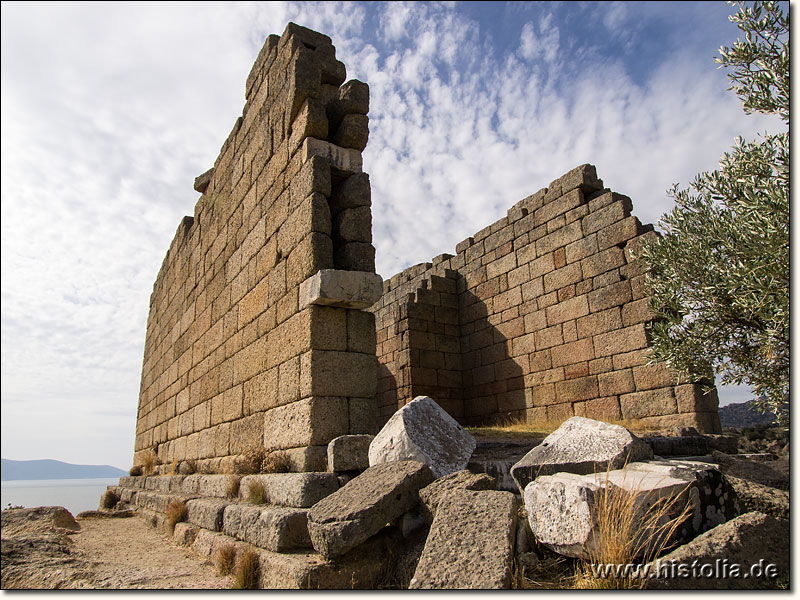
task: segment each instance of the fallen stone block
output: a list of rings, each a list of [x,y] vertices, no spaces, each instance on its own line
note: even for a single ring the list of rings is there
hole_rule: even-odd
[[[375,589],[380,587],[392,557],[388,538],[379,534],[361,546],[332,561],[328,560],[316,553],[277,553],[261,549],[257,550],[259,561],[259,587],[263,589],[302,589],[306,590],[333,589],[349,590],[358,589]]]
[[[778,489],[729,475],[725,475],[725,478],[736,492],[743,512],[759,512],[767,514],[775,518],[789,519],[790,510],[789,495],[787,491]]]
[[[273,505],[300,508],[309,508],[339,488],[338,480],[335,473],[276,473],[272,474],[249,475],[242,478],[240,482],[239,496],[243,500],[247,500],[248,488],[251,482],[258,482],[263,485],[266,493],[266,503]]]
[[[518,501],[511,492],[457,490],[441,499],[422,554],[408,589],[509,589],[511,585],[511,569],[513,561]]]
[[[341,488],[313,506],[308,515],[308,528],[312,543],[317,552],[328,558],[338,556],[359,545],[377,533],[389,523],[419,503],[419,490],[434,480],[429,467],[417,461],[403,461],[377,465],[368,469]]]
[[[718,464],[720,469],[724,474],[744,479],[763,485],[784,490],[789,490],[789,479],[788,474],[784,474],[774,469],[770,466],[759,462],[747,460],[741,460],[736,457],[716,451],[712,452],[712,460]]]
[[[707,531],[690,542],[676,549],[649,565],[659,575],[648,580],[647,589],[771,589],[788,586],[789,580],[790,557],[789,523],[758,512],[749,512]]]
[[[396,461],[411,460],[427,464],[436,478],[465,469],[469,459],[476,447],[476,440],[431,398],[426,396],[419,396],[398,410],[375,437],[369,448],[369,466]]]
[[[258,547],[275,552],[282,552],[290,550],[305,548],[311,548],[307,525],[307,509],[267,506],[267,507],[238,504],[230,504],[225,509],[223,523],[223,533],[230,536],[250,543]]]
[[[327,462],[329,471],[339,472],[359,470],[363,470],[369,467],[369,461],[368,456],[370,443],[374,439],[374,435],[363,434],[358,435],[346,435],[335,438],[329,442],[327,449]]]
[[[421,490],[419,494],[426,513],[432,521],[435,516],[438,505],[441,500],[459,490],[469,490],[476,491],[497,489],[497,481],[491,476],[484,474],[475,474],[465,470],[461,470],[438,479]]]
[[[223,524],[223,517],[225,509],[230,502],[223,500],[208,498],[199,498],[186,502],[187,510],[186,522],[213,531],[221,531]]]
[[[73,516],[66,508],[59,506],[39,506],[41,507],[12,509],[0,511],[0,521],[3,537],[15,535],[28,535],[38,533],[44,534],[57,533],[63,533],[68,535],[82,529]]]
[[[538,477],[525,487],[524,501],[532,534],[541,543],[562,555],[591,559],[602,555],[600,546],[604,536],[629,536],[631,552],[636,556],[648,556],[659,547],[679,541],[686,541],[705,531],[738,515],[740,511],[736,494],[717,469],[710,465],[680,461],[633,462],[623,469],[588,475],[564,473]],[[603,516],[618,514],[629,514],[630,528],[601,525],[613,521]],[[670,532],[658,529],[671,520],[682,521]],[[678,518],[688,505],[688,511],[682,520]]]
[[[624,427],[582,417],[572,417],[564,422],[558,429],[549,435],[512,467],[511,473],[521,493],[531,481],[540,476],[566,472],[577,474],[599,473],[620,468],[628,462],[647,460],[653,458],[652,448]]]

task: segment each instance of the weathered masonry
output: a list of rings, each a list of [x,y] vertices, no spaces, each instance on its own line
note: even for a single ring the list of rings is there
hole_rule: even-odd
[[[656,235],[631,215],[631,200],[604,188],[590,164],[577,168],[511,208],[507,216],[459,244],[455,253],[409,269],[381,285],[372,244],[370,182],[363,170],[361,153],[368,140],[369,89],[362,81],[349,81],[329,37],[290,23],[281,37],[269,35],[246,82],[246,103],[213,168],[196,179],[195,188],[201,194],[192,217],[183,218],[161,268],[150,301],[136,430],[135,465],[153,450],[163,465],[191,459],[205,472],[228,472],[234,458],[252,447],[285,451],[295,471],[325,471],[327,443],[342,434],[373,433],[396,409],[418,395],[430,395],[462,423],[479,424],[512,418],[559,421],[573,415],[694,426],[703,431],[719,431],[716,392],[704,395],[699,384],[678,385],[665,367],[647,364],[647,299],[643,286],[643,266],[633,256],[644,235]]]
[[[212,169],[196,179],[195,188],[201,194],[192,217],[184,217],[161,268],[151,296],[138,411],[134,464],[142,464],[144,452],[155,451],[162,464],[193,458],[203,470],[225,471],[225,461],[253,446],[286,450],[295,471],[325,470],[327,442],[343,434],[373,432],[375,423],[376,352],[374,316],[365,309],[381,296],[381,278],[375,274],[369,177],[362,170],[361,152],[367,143],[369,92],[366,83],[346,80],[345,66],[335,58],[335,50],[328,37],[290,23],[281,37],[269,35],[246,82],[246,104]]]
[[[505,217],[458,244],[455,255],[445,254],[410,268],[384,282],[384,295],[371,309],[376,316],[379,367],[377,395],[380,423],[384,423],[393,412],[417,395],[430,395],[463,424],[474,425],[518,419],[529,422],[560,421],[575,415],[606,420],[632,419],[659,426],[692,426],[704,432],[720,432],[717,391],[705,392],[700,384],[680,384],[663,364],[649,364],[647,325],[652,319],[644,286],[644,265],[634,257],[644,237],[657,235],[650,224],[643,226],[632,213],[631,199],[605,188],[592,165],[581,165],[512,207]]]

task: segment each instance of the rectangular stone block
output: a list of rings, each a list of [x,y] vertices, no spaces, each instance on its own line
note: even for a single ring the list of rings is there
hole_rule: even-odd
[[[358,150],[345,148],[340,147],[328,142],[310,137],[303,140],[301,154],[302,159],[305,163],[311,156],[320,156],[328,159],[332,168],[345,173],[360,173],[362,170],[362,159],[361,154]]]
[[[593,209],[591,202],[589,206],[591,212],[582,219],[583,233],[587,236],[624,219],[629,216],[632,209],[632,203],[630,198],[609,192],[608,197],[613,198],[613,202],[601,208]]]
[[[257,482],[264,486],[266,494],[267,503],[271,505],[299,508],[309,508],[338,489],[339,485],[337,475],[333,473],[276,473],[272,474],[249,475],[241,478],[239,497],[242,502],[247,500],[247,491],[251,482]]]
[[[630,285],[628,281],[620,281],[622,282],[612,284],[593,291],[588,294],[589,307],[591,312],[598,312],[612,307],[622,305],[632,300]]]
[[[641,224],[636,216],[631,216],[604,228],[597,232],[599,251],[609,247],[623,244],[629,240],[638,236],[643,232]]]
[[[717,413],[718,409],[718,394],[716,388],[713,388],[707,392],[702,384],[685,384],[674,387],[674,393],[677,404],[678,412],[682,413],[699,412]]]
[[[552,326],[567,321],[578,319],[589,314],[589,305],[586,295],[581,295],[555,304],[546,308],[547,324]]]
[[[634,392],[636,390],[632,373],[628,368],[624,370],[607,372],[598,375],[599,392],[601,396],[616,396],[621,394]]]
[[[649,364],[633,367],[633,375],[637,391],[646,390],[663,387],[674,386],[677,382],[675,375],[670,370],[666,364],[662,363],[656,363],[654,364]]]
[[[593,313],[577,319],[577,334],[578,338],[589,338],[598,334],[622,328],[623,326],[619,307],[615,307],[602,311]]]
[[[673,414],[677,412],[676,400],[670,387],[652,390],[620,395],[620,403],[623,417],[626,419],[638,419],[640,418]]]
[[[269,410],[264,413],[264,447],[268,450],[290,448],[313,445],[326,445],[331,439],[349,433],[349,423],[347,399],[340,397],[319,397],[315,396]]]
[[[544,275],[544,287],[546,293],[559,289],[567,285],[576,283],[583,278],[580,263],[573,263],[558,269]]]
[[[594,349],[591,339],[584,339],[569,343],[551,348],[551,354],[553,367],[557,367],[578,362],[588,361],[594,359]]]
[[[375,393],[377,377],[377,360],[375,355],[343,352],[311,350],[303,355],[301,359],[301,397],[316,396],[365,397],[373,397]]]
[[[555,393],[557,401],[562,402],[573,402],[582,400],[586,400],[598,397],[599,394],[597,376],[586,377],[558,382],[555,385]]]
[[[325,269],[315,273],[300,285],[300,296],[299,305],[301,310],[309,305],[314,304],[362,309],[373,305],[383,295],[383,280],[379,274],[357,271],[349,271]]]
[[[198,499],[190,500],[186,502],[187,510],[187,522],[211,531],[221,531],[223,523],[223,516],[225,508],[230,502],[225,500],[206,498],[200,498]]]
[[[439,501],[435,516],[421,556],[408,589],[511,589],[511,573],[514,555],[518,501],[512,493],[501,491],[454,490]]]
[[[595,356],[599,358],[628,352],[646,347],[648,343],[646,332],[643,324],[638,324],[632,326],[596,335],[593,339],[595,351]]]
[[[307,526],[307,509],[282,507],[269,507],[232,504],[226,507],[224,515],[223,530],[225,534],[273,552],[284,552],[311,547]]]

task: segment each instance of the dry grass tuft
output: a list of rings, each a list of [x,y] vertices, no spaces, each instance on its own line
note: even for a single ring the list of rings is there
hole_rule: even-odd
[[[171,475],[175,475],[179,474],[179,461],[175,460],[173,460],[170,465],[169,470],[169,474]]]
[[[260,473],[263,463],[267,456],[266,450],[260,446],[251,446],[242,453],[239,459],[234,464],[234,473],[239,475],[256,474]]]
[[[141,465],[135,465],[130,468],[129,473],[130,476],[142,476],[143,474],[143,469]]]
[[[261,473],[286,473],[291,472],[292,464],[288,455],[284,452],[278,451],[274,451],[267,455],[262,462],[261,469],[260,468]]]
[[[233,572],[236,560],[236,549],[234,545],[230,544],[227,544],[220,547],[216,555],[215,564],[220,575],[227,575]]]
[[[143,456],[142,460],[142,464],[143,474],[147,476],[151,475],[154,473],[157,462],[157,455],[152,449],[148,449]]]
[[[593,549],[589,558],[581,563],[576,571],[574,587],[578,589],[643,589],[648,579],[629,573],[610,574],[604,577],[592,572],[592,566],[609,564],[620,565],[649,563],[674,545],[675,534],[680,526],[690,515],[692,508],[688,493],[688,483],[683,493],[668,497],[657,498],[636,488],[627,492],[607,481],[596,499],[596,525]]]
[[[188,510],[186,504],[180,500],[172,500],[167,507],[166,516],[166,521],[169,532],[173,534],[176,523],[186,521]]]
[[[266,490],[262,482],[258,481],[251,481],[248,486],[247,493],[248,503],[259,505],[267,503],[267,495]]]
[[[184,472],[184,474],[193,474],[197,472],[197,462],[193,459],[188,459],[183,462],[182,469]]]
[[[527,421],[523,418],[509,418],[494,425],[465,428],[474,436],[520,436],[544,436],[548,435],[560,427],[564,422],[544,421]],[[645,423],[637,419],[611,420],[603,421],[610,424],[619,425],[635,433],[641,433],[658,430],[657,426]]]
[[[109,489],[105,491],[101,497],[100,504],[101,508],[110,509],[114,508],[120,499],[119,495],[114,491]]]
[[[259,589],[259,563],[257,554],[253,549],[249,548],[239,555],[235,568],[233,589]]]
[[[234,499],[238,497],[240,486],[240,478],[235,475],[229,475],[228,480],[226,491],[226,499]]]

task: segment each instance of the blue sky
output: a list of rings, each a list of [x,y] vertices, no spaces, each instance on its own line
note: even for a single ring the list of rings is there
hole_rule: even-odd
[[[643,222],[654,222],[673,205],[665,192],[675,182],[685,187],[699,171],[714,169],[737,135],[753,140],[762,131],[781,129],[777,119],[745,115],[713,60],[719,47],[735,42],[739,30],[726,19],[732,10],[724,2],[313,3],[46,4],[2,4],[2,456],[11,459],[57,458],[68,462],[130,466],[147,311],[153,282],[182,215],[192,214],[198,196],[192,189],[193,178],[210,167],[243,106],[245,78],[267,34],[281,33],[290,20],[330,35],[351,77],[371,84],[370,140],[363,158],[373,189],[373,225],[378,272],[387,277],[411,265],[454,250],[455,244],[504,215],[508,207],[580,163],[594,163],[606,186],[633,198],[634,212]],[[721,389],[722,403],[749,399],[747,389]]]

